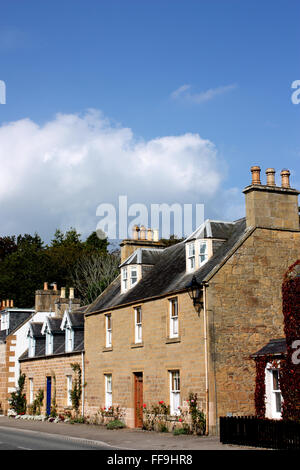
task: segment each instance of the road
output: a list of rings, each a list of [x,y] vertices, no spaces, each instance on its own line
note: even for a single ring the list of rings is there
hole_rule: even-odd
[[[114,448],[101,442],[97,443],[89,440],[58,435],[28,430],[4,427],[0,426],[0,450],[59,450],[114,450]]]

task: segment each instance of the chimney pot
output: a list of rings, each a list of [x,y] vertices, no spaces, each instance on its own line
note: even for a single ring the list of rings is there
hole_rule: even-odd
[[[154,229],[153,232],[153,240],[154,242],[158,242],[159,240],[159,231],[158,229]]]
[[[260,166],[253,166],[251,167],[252,179],[252,185],[259,185],[261,184],[260,177],[260,173],[261,169]]]
[[[140,231],[140,238],[141,240],[145,240],[146,238],[146,228],[143,226],[141,226]]]
[[[153,239],[153,233],[152,229],[149,228],[147,231],[147,239],[150,241],[154,240]]]
[[[48,282],[44,282],[44,290],[48,290]]]
[[[284,188],[290,188],[290,183],[289,179],[290,175],[290,171],[286,169],[283,169],[280,174],[281,174],[281,186]]]
[[[267,180],[267,186],[276,186],[275,181],[275,169],[273,168],[269,168],[266,170]]]
[[[136,225],[135,225],[132,230],[132,237],[135,241],[136,240],[139,238],[139,227]]]
[[[66,288],[64,287],[61,288],[61,293],[60,297],[63,298],[67,297],[66,296]]]
[[[10,300],[10,306],[12,309],[14,305],[14,301],[12,300]]]
[[[57,291],[57,283],[53,283],[52,286],[53,286],[53,290],[56,291]]]
[[[70,287],[69,292],[69,299],[74,299],[74,288],[72,287]]]

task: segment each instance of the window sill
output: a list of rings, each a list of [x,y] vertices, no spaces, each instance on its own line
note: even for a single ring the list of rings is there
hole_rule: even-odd
[[[102,350],[102,352],[106,352],[113,351],[113,350],[112,346],[108,347],[104,347]]]
[[[168,344],[177,343],[181,342],[181,337],[179,336],[177,337],[172,338],[170,337],[166,338],[166,339],[165,343]]]
[[[139,348],[144,347],[144,343],[142,342],[138,343],[133,343],[131,344],[131,348]]]

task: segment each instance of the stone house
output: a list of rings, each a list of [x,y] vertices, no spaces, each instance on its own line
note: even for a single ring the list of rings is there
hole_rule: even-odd
[[[36,291],[36,306],[43,305],[45,312],[43,318],[33,318],[26,326],[27,347],[19,359],[21,372],[25,374],[25,388],[28,405],[32,404],[38,393],[41,389],[45,395],[41,412],[49,415],[54,401],[56,406],[56,412],[61,413],[73,409],[69,393],[72,387],[73,375],[71,364],[77,363],[84,369],[84,307],[80,307],[80,300],[74,298],[74,289],[70,288],[69,298],[67,298],[65,287],[60,290],[50,290]]]
[[[281,171],[281,186],[275,185],[275,170],[267,169],[266,184],[261,184],[260,167],[251,167],[252,183],[244,189],[246,217],[236,221],[206,221],[184,241],[163,249],[150,235],[145,244],[145,230],[139,238],[136,232],[131,240],[124,240],[121,245],[121,263],[119,276],[85,311],[85,412],[90,415],[96,414],[100,407],[118,405],[125,409],[125,423],[132,428],[142,426],[142,407],[162,400],[170,405],[171,415],[176,416],[190,393],[197,393],[199,404],[206,416],[207,433],[218,433],[219,416],[254,414],[255,365],[251,355],[265,345],[269,340],[283,337],[283,321],[281,311],[281,286],[283,273],[300,255],[300,239],[298,203],[298,191],[290,187],[288,170]]]

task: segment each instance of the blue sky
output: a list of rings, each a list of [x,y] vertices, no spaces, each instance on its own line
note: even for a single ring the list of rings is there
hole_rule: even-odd
[[[76,226],[82,231],[94,228],[96,206],[103,201],[113,202],[120,193],[126,191],[133,202],[171,202],[177,193],[155,185],[157,167],[149,169],[147,164],[136,177],[144,183],[136,194],[133,190],[134,153],[139,151],[142,144],[148,148],[157,139],[190,135],[199,136],[213,145],[214,172],[216,177],[215,193],[206,200],[203,188],[208,182],[202,172],[199,181],[199,196],[195,184],[178,189],[178,202],[204,202],[207,207],[207,216],[214,217],[243,215],[241,190],[250,182],[250,166],[260,164],[263,171],[268,167],[274,167],[278,174],[283,167],[291,169],[293,186],[300,185],[300,139],[299,134],[300,106],[291,102],[291,83],[300,78],[300,2],[295,0],[181,0],[101,0],[0,1],[0,79],[6,83],[6,105],[0,105],[0,123],[5,150],[0,151],[2,166],[12,159],[6,171],[8,180],[13,181],[13,171],[18,173],[15,191],[3,189],[0,217],[8,222],[2,226],[2,234],[37,231],[45,237],[57,227]],[[55,127],[57,135],[63,131],[57,113],[71,117],[78,114],[86,123],[88,109],[98,110],[110,131],[130,129],[131,134],[120,146],[130,146],[133,154],[130,162],[131,174],[105,171],[105,182],[101,171],[104,161],[97,167],[98,179],[89,178],[80,193],[77,178],[61,181],[60,189],[55,187],[55,175],[47,180],[47,172],[67,172],[72,163],[66,158],[64,167],[61,156],[86,147],[85,139],[91,142],[90,132],[84,132],[74,148],[68,125],[68,138],[55,143],[54,148],[64,149],[52,169],[37,165],[44,184],[39,187],[30,170],[39,156],[45,161],[45,154],[53,154],[51,139],[45,139],[45,128]],[[192,165],[212,171],[209,165],[210,155],[200,153],[189,160],[187,143],[181,157]],[[63,207],[65,193],[68,202],[64,210],[58,210],[42,202],[40,207],[34,203],[41,198],[41,191]],[[99,192],[89,198],[88,186],[98,184]],[[111,174],[109,190],[99,191],[106,183]],[[86,157],[86,165],[92,165],[93,157]],[[181,162],[179,153],[174,159],[175,166]],[[172,166],[172,156],[168,147],[168,162]],[[64,186],[61,200],[55,196]],[[123,174],[128,183],[119,185]],[[85,176],[83,164],[77,171]],[[115,154],[114,166],[118,169],[118,158]],[[146,186],[151,179],[153,192]],[[170,185],[176,186],[176,173]],[[226,207],[221,204],[224,198],[228,203]],[[30,140],[37,143],[30,149]],[[78,128],[73,130],[78,138]],[[41,181],[36,169],[36,179]]]

